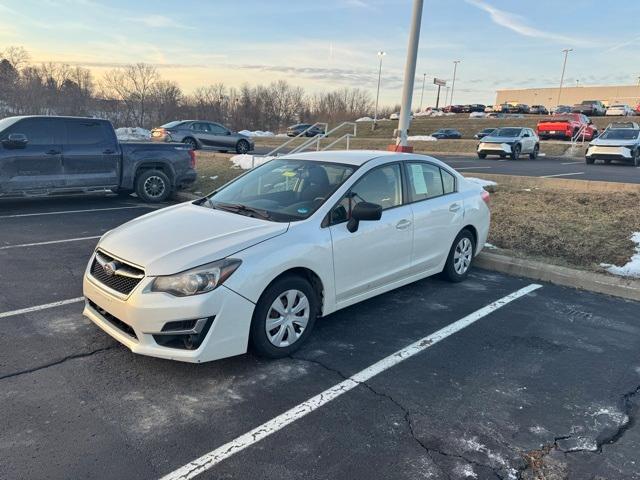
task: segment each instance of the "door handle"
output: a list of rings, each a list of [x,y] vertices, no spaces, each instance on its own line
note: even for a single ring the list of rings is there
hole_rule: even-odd
[[[402,220],[400,220],[396,225],[396,229],[401,230],[405,230],[409,228],[411,226],[412,222],[408,220],[404,219]]]
[[[50,155],[57,155],[61,153],[62,152],[54,149],[52,149],[45,152],[45,154]]]
[[[458,203],[454,203],[449,207],[449,211],[451,212],[455,212],[459,211],[461,207]]]
[[[102,152],[103,154],[108,155],[116,153],[115,151],[111,149],[107,149]]]

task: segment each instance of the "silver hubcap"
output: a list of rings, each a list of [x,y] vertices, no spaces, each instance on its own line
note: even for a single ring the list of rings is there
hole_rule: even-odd
[[[277,297],[272,304],[267,315],[265,326],[266,333],[269,340],[273,345],[280,348],[289,346],[296,342],[302,335],[309,321],[310,307],[308,299],[305,294],[298,290],[288,290]]]
[[[144,190],[147,195],[154,198],[159,197],[164,193],[166,188],[165,183],[162,178],[154,175],[146,179],[144,183]]]
[[[473,254],[472,242],[466,237],[460,240],[455,249],[454,254],[454,269],[458,275],[463,275],[467,271],[471,263]]]
[[[248,150],[248,145],[244,142],[240,142],[238,145],[238,149],[239,153],[246,153]]]

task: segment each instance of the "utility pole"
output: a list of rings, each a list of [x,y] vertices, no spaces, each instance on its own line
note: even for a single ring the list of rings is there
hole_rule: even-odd
[[[444,105],[447,106],[451,104],[449,103],[448,103],[450,88],[450,86],[446,86],[445,101]]]
[[[573,49],[564,49],[563,51],[564,55],[564,59],[563,66],[560,83],[558,95],[557,106],[560,105],[561,94],[563,86],[564,79],[566,68],[567,60],[569,52],[573,51]]]
[[[454,68],[452,84],[451,89],[450,105],[453,105],[453,98],[455,86],[457,67],[457,66],[460,62],[460,60],[456,60],[452,63],[454,63]]]
[[[419,111],[421,112],[422,110],[423,104],[423,100],[425,85],[426,77],[426,73],[423,73],[423,78],[422,89],[421,94]]]
[[[405,67],[402,99],[399,123],[396,133],[396,144],[388,147],[389,150],[404,152],[412,152],[413,148],[408,145],[408,130],[410,125],[410,121],[412,98],[414,87],[416,65],[419,41],[423,7],[423,0],[414,0],[406,63]]]
[[[380,89],[381,81],[381,77],[382,59],[387,53],[383,51],[378,51],[379,63],[379,70],[377,86],[376,102],[375,103],[374,120],[372,126],[372,130],[375,130],[377,126],[377,120],[378,108]]]

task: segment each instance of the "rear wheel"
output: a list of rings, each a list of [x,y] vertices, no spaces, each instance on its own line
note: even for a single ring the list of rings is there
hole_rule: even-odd
[[[521,145],[519,144],[517,144],[513,146],[512,150],[511,157],[513,160],[517,160],[520,156],[521,152]]]
[[[473,235],[470,231],[465,229],[460,232],[454,241],[442,273],[443,277],[448,281],[456,283],[465,280],[467,276],[473,260],[475,249],[475,243]]]
[[[159,170],[146,170],[139,174],[136,180],[136,194],[144,201],[150,203],[156,203],[164,201],[168,198],[171,193],[171,184],[167,175],[163,172]]]
[[[299,276],[287,276],[273,282],[262,294],[256,306],[252,320],[250,340],[253,348],[259,355],[271,358],[280,358],[288,356],[297,350],[309,336],[312,330],[319,311],[319,301],[316,293],[309,281]]]
[[[250,148],[249,142],[245,140],[239,140],[236,145],[236,152],[239,154],[244,154],[248,152]]]
[[[535,160],[538,156],[539,152],[539,145],[535,145],[534,149],[532,153],[530,153],[529,157],[531,160]]]
[[[192,150],[196,150],[198,149],[198,145],[196,140],[194,138],[188,137],[183,140],[183,143],[189,146]]]

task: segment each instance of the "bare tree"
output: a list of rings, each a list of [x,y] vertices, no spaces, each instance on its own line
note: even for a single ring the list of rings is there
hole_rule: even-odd
[[[24,47],[20,46],[10,46],[0,51],[0,57],[9,61],[14,67],[18,71],[27,66],[30,62],[30,55]]]
[[[115,98],[123,102],[126,108],[127,119],[140,126],[147,126],[148,107],[148,103],[155,87],[159,79],[159,75],[155,67],[142,63],[134,64],[122,68],[118,68],[106,73],[102,84],[104,93],[112,98]]]

